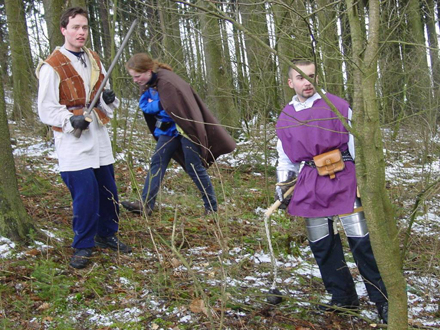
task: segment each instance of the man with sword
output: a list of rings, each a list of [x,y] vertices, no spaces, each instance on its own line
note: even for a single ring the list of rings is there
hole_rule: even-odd
[[[66,10],[61,16],[60,29],[65,38],[64,46],[58,48],[43,62],[37,67],[37,75],[39,79],[38,110],[41,121],[50,126],[54,132],[55,146],[59,162],[59,169],[63,180],[70,191],[73,202],[73,225],[74,236],[73,243],[74,253],[70,262],[71,266],[78,269],[84,268],[89,264],[93,247],[109,248],[124,253],[130,253],[133,249],[120,241],[117,235],[119,210],[117,188],[115,183],[113,165],[114,161],[110,140],[106,126],[119,103],[113,91],[107,89],[100,93],[108,77],[97,54],[85,47],[89,32],[87,11],[79,7],[74,7]],[[89,105],[98,93],[96,104]],[[90,111],[83,112],[90,107]]]

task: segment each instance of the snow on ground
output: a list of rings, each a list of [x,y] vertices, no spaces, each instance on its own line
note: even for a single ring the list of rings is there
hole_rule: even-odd
[[[408,284],[408,295],[409,317],[419,322],[425,326],[440,327],[440,320],[424,319],[420,315],[438,310],[438,293],[440,289],[440,280],[429,276],[422,277],[408,270],[405,274]],[[321,277],[317,266],[303,260],[312,258],[310,249],[306,247],[300,249],[300,257],[284,256],[277,256],[277,266],[280,272],[291,274],[283,279],[279,277],[277,283],[280,287],[289,288],[290,292],[282,290],[283,294],[292,294],[299,285],[298,276]],[[422,172],[440,173],[440,161],[434,161],[428,165],[409,167],[405,164],[411,163],[412,159],[411,155],[401,151],[399,160],[388,164],[386,170],[386,179],[393,182],[417,183]],[[105,314],[93,309],[84,310],[81,315],[73,314],[71,318],[86,319],[89,323],[105,327],[119,321],[135,322],[142,313],[142,305],[137,308],[118,310]],[[42,142],[37,137],[32,140],[18,141],[14,151],[14,155],[25,155],[28,159],[42,157],[50,160],[44,164],[46,170],[57,171],[56,156],[51,143]],[[412,230],[424,236],[438,236],[440,231],[439,201],[431,201],[431,211],[418,216]],[[173,315],[179,318],[180,323],[190,323],[193,313],[184,307],[168,310],[165,306],[164,301],[157,297],[151,292],[145,289],[140,295],[147,297],[145,304],[159,316]],[[226,276],[226,286],[233,286],[259,289],[264,294],[272,280],[270,272],[256,272],[251,276],[247,276],[241,279],[235,279]],[[229,257],[223,260],[225,266],[232,263],[237,264],[245,260],[249,260],[257,266],[261,264],[270,265],[270,255],[262,251],[247,253],[238,246],[229,251]],[[206,246],[187,249],[185,257],[193,259],[193,270],[201,274],[209,274],[211,270],[203,258],[214,255],[221,255],[223,251],[208,251]],[[249,147],[253,142],[240,139],[238,150],[248,150],[241,152],[237,152],[232,155],[224,155],[218,160],[232,166],[255,159],[255,148]],[[15,258],[15,244],[7,238],[0,237],[0,258]],[[360,297],[366,297],[367,293],[360,277],[356,278],[356,288]],[[217,287],[223,283],[205,276],[205,283]],[[374,320],[375,314],[368,311],[362,311],[362,315]],[[127,278],[121,278],[120,283],[129,287],[133,285]],[[120,161],[125,160],[126,154],[120,152],[116,158]],[[45,234],[58,239],[56,233],[45,230]],[[37,243],[35,248],[44,249],[49,247],[42,243]],[[227,310],[229,314],[239,315],[243,312]],[[275,157],[271,157],[268,163],[275,165]],[[256,209],[255,213],[260,216],[264,209]],[[177,271],[186,271],[185,267],[181,265]],[[153,323],[150,328],[155,329],[161,328]],[[148,254],[154,255],[155,251],[144,251]],[[355,268],[354,263],[349,263],[349,268]],[[323,298],[323,303],[329,299],[328,295]],[[244,298],[245,303],[250,298]],[[298,302],[304,304],[308,302]]]

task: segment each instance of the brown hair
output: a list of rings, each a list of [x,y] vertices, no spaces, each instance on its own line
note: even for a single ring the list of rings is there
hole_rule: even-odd
[[[132,56],[127,62],[125,66],[127,70],[133,70],[137,72],[142,73],[146,72],[151,69],[153,72],[157,72],[158,68],[162,68],[173,72],[172,67],[167,64],[163,63],[153,59],[148,55],[144,53],[139,53]]]
[[[60,19],[60,27],[65,28],[66,28],[69,22],[71,16],[73,18],[77,16],[75,15],[81,15],[88,19],[88,11],[81,7],[70,7],[72,8],[68,8],[62,15]]]
[[[306,66],[312,64],[316,64],[312,61],[307,59],[292,59],[291,62],[293,65],[298,66]],[[288,76],[290,79],[290,74],[292,70],[295,70],[291,67],[290,66],[288,72]]]

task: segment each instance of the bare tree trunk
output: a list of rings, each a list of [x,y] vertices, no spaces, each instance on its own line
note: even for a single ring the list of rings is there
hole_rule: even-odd
[[[341,52],[339,46],[339,39],[337,27],[338,6],[333,4],[330,7],[327,0],[318,0],[319,38],[318,45],[321,45],[321,50],[324,75],[320,80],[320,84],[324,83],[325,90],[336,95],[344,96],[344,89],[342,69],[342,61]]]
[[[73,7],[81,7],[85,9],[87,8],[87,1],[85,0],[67,0],[66,3],[66,8]]]
[[[163,38],[162,46],[164,55],[163,58],[164,62],[169,64],[178,75],[186,75],[182,44],[180,30],[180,22],[179,9],[177,3],[167,0],[160,2],[159,17],[160,15],[160,22]]]
[[[420,113],[426,117],[430,116],[431,112],[436,110],[427,108],[427,104],[431,103],[432,99],[430,77],[426,54],[424,31],[420,8],[420,2],[417,0],[408,0],[406,11],[406,18],[408,25],[406,32],[406,46],[404,47],[405,71],[407,78],[406,96],[408,101],[408,114],[413,114]]]
[[[402,271],[402,263],[397,228],[391,203],[385,187],[385,166],[375,85],[377,80],[377,54],[379,47],[379,0],[369,0],[369,25],[368,38],[361,28],[361,20],[357,5],[351,0],[346,0],[353,46],[354,78],[354,99],[353,103],[354,113],[353,124],[356,141],[356,162],[357,178],[368,223],[372,245],[379,269],[388,292],[390,311],[388,322],[388,329],[406,329],[408,325],[407,307],[406,284]]]
[[[19,194],[14,160],[13,158],[6,112],[3,81],[0,78],[0,174],[0,234],[15,241],[19,241],[24,242],[29,241],[29,235],[32,229],[35,231],[30,218],[26,211]]]
[[[400,44],[393,42],[389,42],[389,40],[400,40],[402,36],[401,33],[403,27],[402,20],[402,8],[399,7],[396,0],[393,0],[383,4],[382,8],[381,23],[381,27],[380,31],[382,44],[380,52],[379,64],[381,76],[379,82],[382,93],[381,103],[382,122],[386,123],[395,122],[395,132],[397,132],[401,121],[399,119],[403,116],[405,109],[405,103],[404,94],[405,88],[404,84],[405,80],[404,71],[404,65],[402,55],[402,49]]]
[[[272,112],[280,108],[278,94],[276,86],[276,72],[274,62],[275,59],[272,53],[263,48],[252,38],[248,35],[244,35],[245,47],[245,52],[249,66],[249,74],[250,90],[249,99],[250,97],[249,110],[244,114],[248,120],[257,114],[264,119]],[[243,26],[252,34],[256,36],[267,45],[270,45],[266,7],[264,3],[257,3],[254,1],[246,0],[240,2],[239,9],[243,22]]]
[[[9,36],[7,32],[7,25],[5,21],[1,19],[0,24],[0,64],[2,81],[4,86],[9,86],[9,82],[10,80],[8,74],[8,69],[10,65],[9,62]],[[0,14],[2,17],[6,17],[6,14],[4,6],[0,8]]]
[[[62,35],[60,32],[60,19],[63,9],[64,0],[43,0],[43,4],[45,13],[45,19],[47,27],[50,49],[50,53],[58,46],[62,45],[64,40]]]
[[[33,96],[36,91],[36,76],[35,78],[27,29],[24,4],[22,1],[6,0],[5,4],[10,42],[12,65],[13,91],[14,104],[13,111],[13,119],[19,121],[23,119],[27,122],[33,122],[35,115],[32,110]]]
[[[159,15],[156,2],[155,0],[149,0],[148,3],[146,12],[147,12],[148,23],[147,27],[148,29],[149,45],[150,53],[155,58],[161,57],[162,53],[160,45],[161,45],[163,36],[161,32],[160,25]]]
[[[429,53],[431,64],[432,75],[433,91],[434,100],[433,107],[437,109],[439,108],[440,86],[440,69],[439,46],[435,23],[435,6],[433,0],[425,0],[425,19],[427,30],[428,41],[429,47]],[[438,119],[438,111],[433,111],[432,116],[432,126],[435,127]]]
[[[207,94],[206,101],[209,108],[211,109],[222,124],[230,126],[238,126],[239,120],[238,113],[235,109],[233,101],[232,84],[232,80],[227,71],[228,64],[225,62],[229,60],[229,54],[224,54],[222,45],[222,41],[218,19],[202,11],[200,15],[201,28],[203,39],[204,48],[207,72]],[[200,5],[208,10],[210,6],[203,1],[199,1]]]
[[[351,37],[350,26],[347,13],[346,2],[342,1],[339,6],[341,27],[342,45],[342,49],[344,56],[345,65],[346,85],[346,98],[352,105],[353,87],[354,83],[353,82],[353,66],[349,64],[347,59],[352,58],[352,42]]]
[[[299,0],[289,0],[282,4],[273,4],[272,9],[275,24],[276,46],[277,50],[280,55],[288,56],[292,59],[313,59],[313,52],[310,39],[310,30],[308,20],[308,13],[306,7],[307,1]],[[289,65],[283,61],[280,61],[280,82],[283,87],[284,100],[282,104],[289,102],[294,94],[292,89],[285,83],[287,75],[289,69]]]
[[[243,111],[248,103],[249,85],[249,81],[246,74],[247,70],[245,56],[244,54],[245,50],[243,36],[242,32],[233,25],[232,33],[233,33],[235,52],[235,56],[232,62],[235,62],[236,74],[236,85],[237,95],[238,95],[236,104],[237,104],[238,111]],[[231,0],[230,9],[231,7],[231,16],[237,21],[239,21],[239,14],[237,6],[235,0]],[[241,113],[239,117],[242,117]]]

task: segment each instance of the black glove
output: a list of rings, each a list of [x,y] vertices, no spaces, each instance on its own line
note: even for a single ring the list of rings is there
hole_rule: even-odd
[[[70,116],[70,121],[73,128],[76,129],[84,130],[87,129],[90,123],[91,122],[86,121],[84,116],[82,115],[75,115],[71,117]]]
[[[103,99],[106,104],[109,104],[114,102],[116,97],[114,91],[110,90],[111,89],[107,89],[103,91],[102,96]]]
[[[291,199],[291,195],[290,195],[285,198],[284,199],[284,195],[290,187],[294,186],[296,183],[296,173],[288,171],[281,171],[278,173],[277,171],[277,179],[282,181],[277,183],[275,189],[275,200],[278,200],[282,202],[282,203],[279,208],[282,209],[286,209],[289,204]]]
[[[290,195],[285,198],[284,197],[280,198],[280,196],[283,196],[286,191],[291,187],[288,186],[276,186],[275,197],[275,201],[279,200],[280,202],[281,200],[281,206],[280,204],[279,209],[283,209],[283,210],[287,208],[290,202],[292,196]]]

